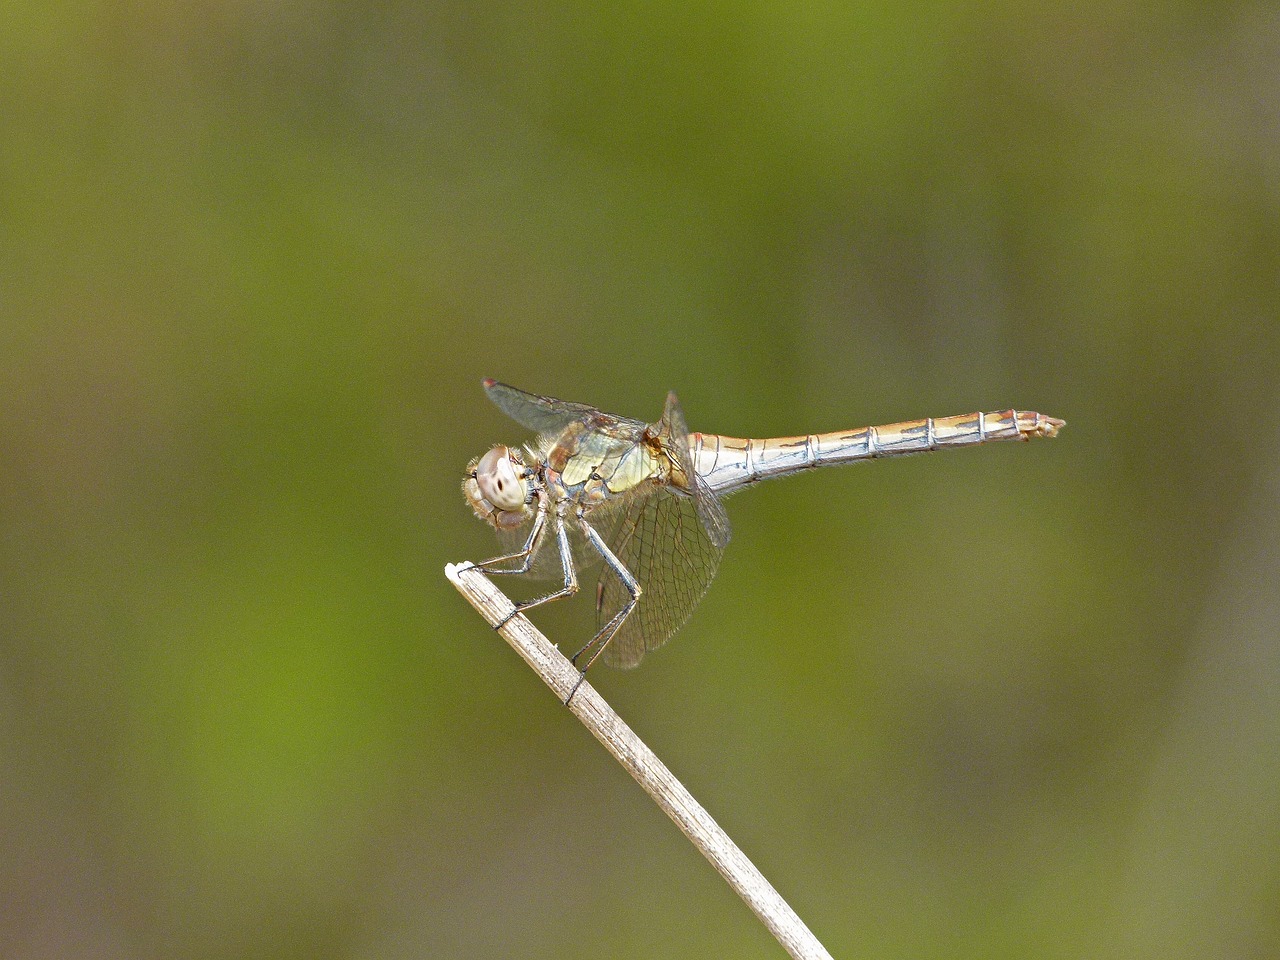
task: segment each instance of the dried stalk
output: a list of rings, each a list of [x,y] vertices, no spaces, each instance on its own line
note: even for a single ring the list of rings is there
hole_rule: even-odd
[[[735,890],[795,960],[832,960],[828,952],[752,863],[686,789],[592,687],[584,681],[573,694],[568,708],[627,770]],[[498,630],[563,703],[579,681],[579,671],[524,616],[513,616]],[[446,576],[492,626],[511,615],[514,605],[480,570],[465,564],[446,566]]]

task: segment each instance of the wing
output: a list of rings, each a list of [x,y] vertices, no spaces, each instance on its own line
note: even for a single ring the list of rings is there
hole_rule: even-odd
[[[721,502],[695,471],[688,445],[688,431],[679,402],[674,392],[669,392],[662,419],[657,426],[659,434],[665,446],[672,452],[680,469],[686,477],[699,519],[704,527],[712,544],[722,551],[728,544],[731,534],[730,524]]]
[[[646,490],[637,490],[617,520],[610,539],[610,547],[639,582],[643,591],[637,604],[603,652],[604,661],[614,667],[629,668],[638,665],[646,653],[664,644],[689,618],[714,576],[724,549],[713,542],[702,521],[695,498],[656,485]],[[601,627],[620,608],[630,595],[607,564],[602,568],[597,588],[597,619]]]
[[[675,470],[684,474],[687,490],[657,485],[636,492],[606,539],[617,556],[638,581],[643,591],[638,603],[603,652],[604,661],[614,667],[630,668],[639,664],[646,653],[664,644],[688,619],[713,579],[730,536],[730,523],[717,496],[696,476],[687,444],[688,429],[675,393],[669,393],[662,419],[652,429],[674,462]],[[601,570],[597,591],[597,621],[601,626],[628,600],[627,590],[606,564]]]
[[[491,379],[484,379],[483,384],[488,396],[503,413],[539,435],[557,433],[570,424],[589,420],[600,415],[600,411],[587,405],[531,394]]]

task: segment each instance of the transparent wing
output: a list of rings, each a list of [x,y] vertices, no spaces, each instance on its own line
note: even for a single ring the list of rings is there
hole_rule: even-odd
[[[662,645],[687,621],[713,579],[730,536],[730,524],[718,497],[697,478],[688,447],[688,430],[676,395],[670,392],[662,418],[651,431],[673,462],[673,486],[655,484],[635,491],[605,540],[644,591],[635,607],[603,652],[605,663],[626,669],[638,665],[646,653]],[[625,587],[607,565],[602,568],[597,588],[597,620],[601,626],[629,599]]]
[[[643,591],[638,603],[603,652],[604,661],[614,667],[628,668],[638,665],[646,653],[660,646],[687,621],[715,575],[724,547],[713,542],[702,520],[696,498],[656,485],[636,491],[629,499],[607,541],[618,558],[637,579]],[[597,587],[597,620],[601,626],[620,609],[630,595],[608,565],[602,568]]]
[[[488,396],[499,409],[512,419],[538,434],[556,434],[570,424],[589,420],[600,415],[600,411],[588,405],[531,394],[491,379],[485,379],[483,384]]]
[[[663,417],[657,426],[663,443],[674,455],[680,469],[688,480],[689,490],[694,499],[696,511],[712,543],[722,551],[728,544],[731,534],[730,524],[721,502],[696,474],[688,446],[688,431],[679,402],[674,392],[669,392]]]

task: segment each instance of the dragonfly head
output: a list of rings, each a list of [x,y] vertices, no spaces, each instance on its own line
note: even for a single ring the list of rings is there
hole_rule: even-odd
[[[523,457],[518,449],[504,446],[497,446],[469,464],[463,486],[464,495],[478,517],[500,528],[512,528],[518,526],[531,516],[531,488]]]

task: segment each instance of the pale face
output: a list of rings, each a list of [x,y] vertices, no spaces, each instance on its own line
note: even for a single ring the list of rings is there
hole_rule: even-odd
[[[497,445],[468,466],[467,476],[463,483],[464,496],[478,517],[499,528],[512,528],[518,526],[531,517],[530,490],[523,458],[518,449]]]

